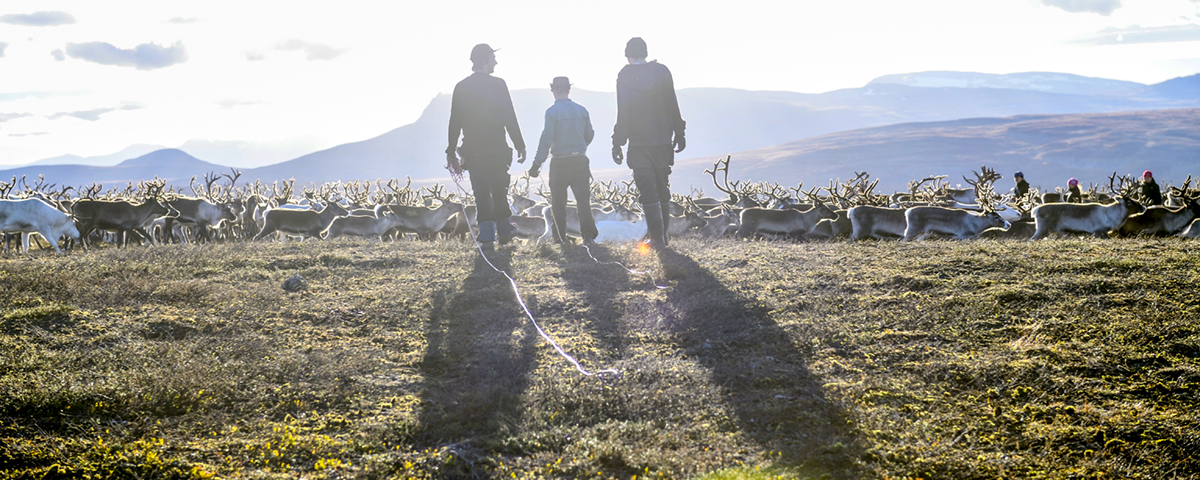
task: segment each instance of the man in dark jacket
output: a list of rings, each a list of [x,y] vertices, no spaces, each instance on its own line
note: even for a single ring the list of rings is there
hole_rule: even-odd
[[[468,171],[477,209],[478,240],[485,250],[492,250],[498,233],[500,243],[505,244],[511,241],[515,228],[509,219],[511,212],[507,196],[510,179],[508,171],[512,161],[512,150],[505,138],[505,132],[511,138],[513,146],[517,151],[518,163],[524,163],[526,156],[526,150],[506,83],[501,79],[491,75],[497,63],[493,50],[486,43],[474,46],[471,55],[474,73],[458,83],[454,89],[449,123],[448,146],[446,150],[448,166],[452,172]],[[462,145],[458,144],[461,133]]]
[[[529,171],[530,177],[538,177],[540,166],[553,154],[549,172],[549,185],[551,194],[552,232],[555,242],[563,244],[570,242],[567,233],[567,191],[569,187],[575,196],[581,236],[585,245],[593,244],[598,232],[591,210],[590,201],[590,177],[589,160],[586,156],[587,147],[595,137],[588,110],[569,99],[570,85],[568,77],[555,77],[550,86],[556,102],[545,112],[545,124],[532,165]]]
[[[1163,205],[1163,201],[1160,188],[1152,176],[1152,172],[1148,170],[1144,172],[1141,185],[1142,203],[1147,206]]]
[[[623,158],[622,147],[628,143],[628,165],[633,171],[633,177],[640,194],[640,200],[647,224],[649,245],[658,250],[667,246],[667,226],[671,198],[668,180],[674,160],[674,154],[683,151],[686,145],[684,134],[685,122],[681,116],[671,74],[667,67],[654,61],[647,62],[647,45],[640,37],[633,37],[626,45],[625,53],[628,63],[619,73],[617,81],[618,112],[613,137],[612,159],[619,165]]]
[[[1014,181],[1017,183],[1014,189],[1014,193],[1017,198],[1022,197],[1028,194],[1029,190],[1029,184],[1025,179],[1022,172],[1019,171],[1014,174]]]

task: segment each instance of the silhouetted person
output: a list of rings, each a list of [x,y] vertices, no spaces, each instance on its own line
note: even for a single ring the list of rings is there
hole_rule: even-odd
[[[1068,191],[1069,193],[1067,197],[1066,202],[1071,203],[1082,203],[1082,194],[1080,189],[1078,180],[1074,178],[1070,178],[1068,182]]]
[[[505,138],[506,131],[517,151],[518,163],[524,163],[526,156],[526,150],[506,83],[501,79],[491,75],[497,63],[493,50],[486,44],[477,44],[470,54],[474,73],[458,83],[454,88],[449,125],[448,146],[446,150],[448,167],[453,171],[465,170],[470,173],[470,181],[477,208],[478,240],[485,250],[492,250],[498,233],[500,243],[505,244],[511,241],[515,228],[509,219],[511,211],[507,197],[510,179],[508,171],[512,161],[512,150]],[[462,145],[458,146],[460,132],[462,137]]]
[[[1151,171],[1147,170],[1143,175],[1141,185],[1142,203],[1147,206],[1162,205],[1163,203],[1160,187],[1153,178]]]
[[[640,194],[639,199],[647,222],[649,246],[656,249],[666,247],[668,241],[666,232],[671,198],[668,181],[675,154],[683,151],[686,145],[684,134],[685,122],[681,116],[671,74],[667,67],[654,61],[647,62],[647,45],[640,37],[634,37],[627,42],[625,53],[628,63],[619,73],[617,81],[618,113],[613,135],[613,160],[619,165],[623,158],[621,149],[628,142],[628,165],[633,171],[633,177]]]
[[[556,102],[546,110],[544,128],[540,138],[535,158],[529,171],[530,177],[537,177],[540,168],[549,155],[553,155],[549,170],[549,181],[554,240],[558,243],[568,243],[567,228],[567,188],[571,190],[575,196],[581,235],[585,244],[593,244],[598,233],[590,207],[590,177],[589,160],[586,156],[587,147],[595,137],[588,110],[569,99],[570,85],[568,77],[555,77],[550,85]]]
[[[1014,181],[1017,183],[1014,189],[1014,193],[1016,197],[1021,197],[1027,195],[1029,192],[1029,185],[1027,181],[1026,181],[1022,172],[1019,171],[1014,174]]]

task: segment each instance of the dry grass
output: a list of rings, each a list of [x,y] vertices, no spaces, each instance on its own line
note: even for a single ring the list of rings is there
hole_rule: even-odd
[[[679,282],[672,289],[655,289],[651,279],[592,262],[582,250],[528,245],[498,253],[498,263],[514,273],[539,321],[589,368],[619,368],[619,380],[580,376],[541,340],[520,311],[507,284],[462,244],[334,242],[232,244],[96,250],[91,253],[0,258],[0,478],[182,478],[186,477],[325,478],[834,478],[1200,478],[1200,436],[1194,407],[1200,379],[1198,244],[1170,239],[791,244],[683,239],[661,257],[638,254],[626,246],[602,246],[596,253]],[[285,293],[282,280],[298,273],[307,281],[303,292]]]

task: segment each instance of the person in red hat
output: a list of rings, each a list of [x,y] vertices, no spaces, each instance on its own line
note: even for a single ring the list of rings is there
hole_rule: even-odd
[[[1153,178],[1151,171],[1147,170],[1143,174],[1141,185],[1142,203],[1147,206],[1162,205],[1163,203],[1160,187]]]
[[[667,232],[671,197],[668,178],[674,161],[674,154],[682,152],[685,147],[685,121],[682,119],[671,73],[667,67],[655,61],[647,61],[647,45],[641,37],[635,37],[626,42],[625,54],[628,63],[618,74],[616,90],[617,98],[617,118],[614,127],[612,157],[619,166],[626,155],[627,165],[631,168],[648,229],[648,245],[656,250],[667,247]],[[628,143],[627,156],[621,149]]]
[[[521,134],[509,91],[504,80],[491,75],[497,63],[493,50],[488,44],[478,44],[472,50],[470,57],[473,64],[473,74],[456,84],[453,93],[449,124],[447,155],[447,168],[457,175],[464,170],[470,173],[470,181],[477,208],[478,240],[484,250],[492,250],[498,234],[501,245],[512,241],[515,227],[510,221],[511,211],[507,196],[510,179],[508,170],[512,163],[513,149],[517,150],[517,161],[522,164],[526,158],[526,147]],[[505,137],[505,133],[512,140],[512,149]],[[459,147],[460,134],[463,142]]]
[[[1078,180],[1074,178],[1070,178],[1068,181],[1068,189],[1069,193],[1066,201],[1069,203],[1082,203],[1082,194],[1080,189]]]

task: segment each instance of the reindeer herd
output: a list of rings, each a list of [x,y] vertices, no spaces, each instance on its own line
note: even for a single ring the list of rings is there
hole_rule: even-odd
[[[241,173],[232,168],[230,173],[205,175],[200,183],[193,176],[188,193],[159,179],[107,189],[98,184],[79,187],[47,185],[42,177],[30,185],[24,177],[0,183],[0,233],[4,234],[6,252],[19,237],[24,252],[32,239],[41,249],[79,246],[86,249],[99,242],[112,245],[277,240],[356,236],[382,239],[465,239],[475,224],[472,198],[449,193],[443,184],[413,188],[411,178],[401,185],[399,179],[311,184],[297,194],[295,180],[238,184]],[[701,189],[687,195],[673,194],[668,234],[674,237],[693,233],[702,237],[779,238],[801,241],[832,240],[955,238],[1038,239],[1053,235],[1135,236],[1139,235],[1200,237],[1200,188],[1193,188],[1190,175],[1179,187],[1169,186],[1168,206],[1143,207],[1136,184],[1129,176],[1111,175],[1106,193],[1094,185],[1086,195],[1088,203],[1061,203],[1053,191],[1040,195],[1035,188],[1022,197],[995,193],[994,184],[1001,176],[985,166],[964,180],[971,188],[952,188],[941,175],[910,182],[906,191],[883,195],[874,191],[879,182],[863,172],[848,181],[832,180],[824,187],[784,187],[777,183],[730,181],[728,156],[705,171],[726,199],[707,197]],[[593,182],[591,191],[600,242],[641,240],[646,231],[633,182]],[[548,194],[542,187],[531,195],[528,175],[513,181],[509,191],[518,237],[534,242],[551,239]],[[571,205],[565,220],[569,234],[580,236],[578,214]]]

